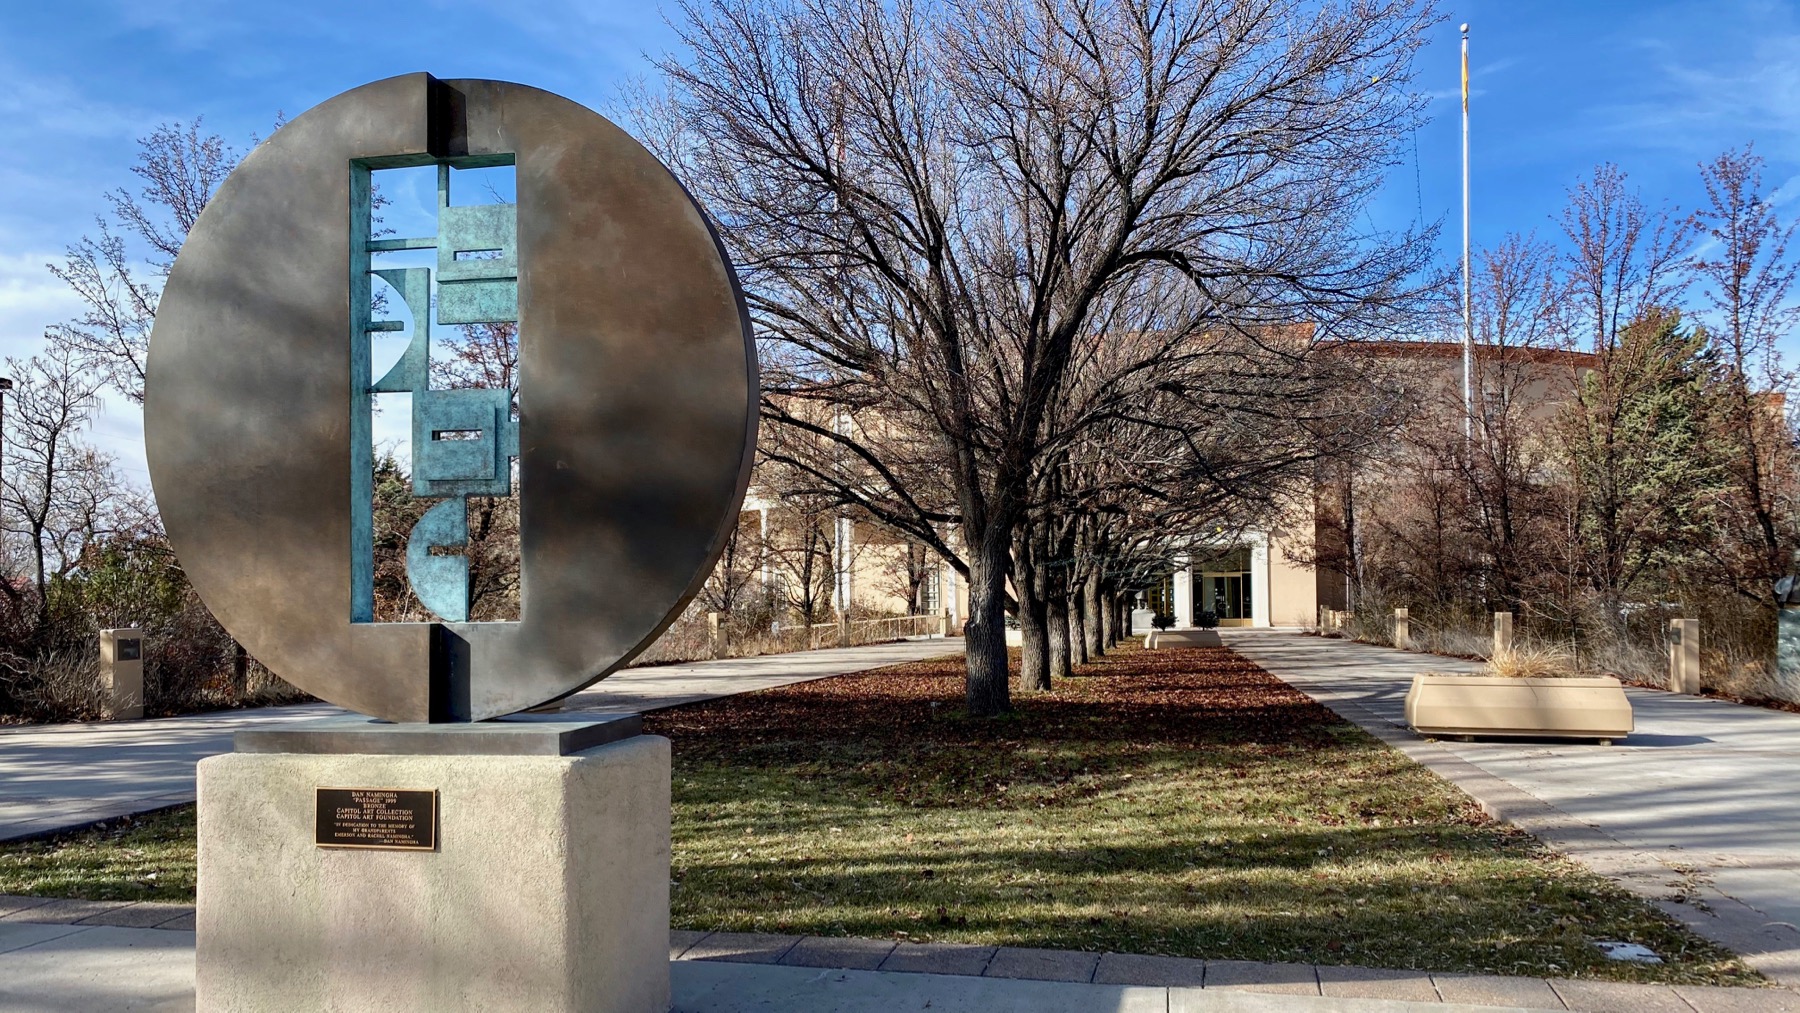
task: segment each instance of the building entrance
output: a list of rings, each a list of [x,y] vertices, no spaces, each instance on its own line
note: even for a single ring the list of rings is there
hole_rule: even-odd
[[[1201,612],[1212,612],[1221,626],[1248,626],[1253,624],[1253,584],[1249,550],[1244,546],[1222,553],[1196,567],[1192,599],[1196,622]]]
[[[1252,604],[1252,578],[1248,571],[1232,573],[1205,572],[1202,576],[1203,589],[1201,609],[1213,611],[1221,625],[1250,625],[1253,619]]]

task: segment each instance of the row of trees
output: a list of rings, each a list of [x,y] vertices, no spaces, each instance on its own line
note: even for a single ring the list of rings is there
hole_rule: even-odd
[[[1410,87],[1412,58],[1435,14],[1420,5],[1232,0],[979,0],[963,3],[797,0],[694,0],[683,5],[685,53],[662,63],[668,90],[643,89],[631,111],[639,129],[716,218],[745,284],[763,346],[765,460],[782,489],[851,509],[945,556],[968,579],[967,705],[977,715],[1010,707],[1003,615],[1014,607],[1025,638],[1025,684],[1047,686],[1076,650],[1101,648],[1116,594],[1168,562],[1175,534],[1265,521],[1323,458],[1366,440],[1359,365],[1316,352],[1331,341],[1397,333],[1424,294],[1431,234],[1374,232],[1361,212],[1423,104]]]
[[[1762,659],[1773,654],[1774,581],[1793,570],[1800,537],[1800,487],[1786,398],[1795,381],[1777,346],[1794,325],[1792,226],[1781,224],[1761,177],[1762,160],[1748,148],[1725,152],[1699,169],[1707,201],[1693,213],[1647,204],[1617,167],[1606,164],[1572,189],[1559,219],[1560,245],[1516,234],[1478,258],[1474,300],[1482,395],[1467,439],[1460,390],[1424,383],[1438,398],[1398,429],[1399,453],[1351,459],[1338,472],[1323,516],[1336,531],[1317,563],[1346,575],[1369,602],[1411,604],[1444,621],[1495,610],[1515,611],[1544,631],[1605,646],[1643,639],[1672,611],[1706,615],[1719,644]]]

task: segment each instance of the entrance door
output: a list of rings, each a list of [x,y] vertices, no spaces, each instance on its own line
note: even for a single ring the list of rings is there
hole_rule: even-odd
[[[1250,571],[1231,573],[1206,572],[1202,576],[1201,609],[1213,611],[1222,626],[1247,626],[1253,623],[1252,600],[1252,581]]]

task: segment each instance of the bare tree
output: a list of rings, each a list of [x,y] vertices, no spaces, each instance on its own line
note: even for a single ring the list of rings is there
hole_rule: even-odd
[[[1569,317],[1564,325],[1572,339],[1588,338],[1590,350],[1602,355],[1616,343],[1625,327],[1663,307],[1674,306],[1687,283],[1683,253],[1693,233],[1692,222],[1668,207],[1650,208],[1635,191],[1628,189],[1626,174],[1616,165],[1606,162],[1596,167],[1591,178],[1571,188],[1559,222],[1568,241],[1564,270]]]
[[[1563,386],[1575,369],[1557,365],[1556,350],[1563,340],[1558,321],[1554,253],[1533,236],[1509,235],[1482,256],[1480,277],[1476,284],[1477,334],[1481,344],[1477,365],[1481,396],[1474,418],[1477,440],[1440,442],[1463,450],[1457,456],[1473,508],[1463,515],[1472,526],[1481,557],[1476,564],[1485,577],[1475,594],[1486,599],[1485,612],[1517,608],[1528,576],[1540,568],[1538,530],[1552,509],[1544,491],[1552,447],[1541,435],[1542,423],[1553,409],[1541,392]]]
[[[730,616],[743,611],[752,604],[759,585],[760,562],[764,558],[755,513],[740,514],[721,556],[696,598],[705,610]]]
[[[924,590],[929,583],[935,581],[939,571],[926,547],[911,539],[901,539],[883,559],[882,582],[881,590],[905,602],[909,614],[924,614]]]
[[[1714,571],[1721,583],[1773,610],[1771,583],[1792,570],[1791,555],[1796,544],[1792,437],[1779,398],[1794,388],[1794,373],[1784,365],[1777,340],[1791,331],[1800,313],[1789,299],[1798,268],[1788,253],[1795,225],[1782,225],[1770,200],[1762,193],[1762,159],[1748,147],[1725,152],[1700,168],[1709,203],[1695,215],[1711,242],[1692,263],[1715,324],[1709,331],[1721,374],[1711,399],[1719,416],[1714,438],[1729,474],[1731,494],[1721,503],[1720,536],[1713,544]]]
[[[1162,275],[1186,281],[1201,313],[1241,328],[1310,319],[1327,335],[1347,326],[1374,328],[1404,296],[1426,252],[1415,236],[1371,235],[1359,217],[1397,138],[1416,120],[1422,100],[1407,89],[1412,55],[1435,16],[1427,5],[1242,0],[881,2],[877,0],[692,0],[684,5],[686,58],[666,61],[683,127],[666,152],[723,227],[766,342],[765,420],[834,447],[824,459],[791,454],[790,465],[811,471],[881,522],[946,554],[969,579],[966,704],[978,716],[1009,708],[1003,617],[1013,536],[1042,453],[1071,434],[1046,430],[1047,407],[1072,370],[1083,337],[1143,330],[1133,288]],[[923,461],[951,494],[945,503],[922,497],[898,479]],[[882,420],[839,428],[823,405]],[[946,546],[938,533],[946,522],[960,526],[961,547]]]
[[[831,505],[796,497],[784,498],[785,509],[772,521],[772,530],[764,546],[772,566],[775,586],[785,605],[806,627],[823,621],[828,613],[835,582]]]
[[[40,619],[52,577],[67,574],[102,530],[116,486],[110,457],[85,444],[81,437],[97,407],[100,377],[76,363],[68,349],[53,345],[43,354],[23,361],[9,358],[6,365],[15,383],[6,407],[4,492],[8,532],[22,535],[32,566]],[[19,592],[7,582],[0,582],[15,600]]]
[[[1568,314],[1564,326],[1571,342],[1585,339],[1594,357],[1592,369],[1579,376],[1570,418],[1563,428],[1568,458],[1573,465],[1588,550],[1582,564],[1609,624],[1622,629],[1622,593],[1651,557],[1642,551],[1656,503],[1645,503],[1631,482],[1643,463],[1631,456],[1644,450],[1633,432],[1632,412],[1666,376],[1658,361],[1670,344],[1658,332],[1676,324],[1672,311],[1688,282],[1682,253],[1693,232],[1692,222],[1666,206],[1652,209],[1627,184],[1626,173],[1608,162],[1597,167],[1591,178],[1572,187],[1560,221],[1568,243],[1563,265]],[[1628,331],[1638,338],[1622,351]]]
[[[120,187],[106,196],[113,218],[97,218],[98,237],[84,236],[67,250],[63,264],[49,265],[50,271],[69,286],[87,307],[79,318],[52,328],[46,337],[70,350],[76,364],[99,371],[108,383],[133,401],[142,403],[146,349],[162,285],[188,234],[217,187],[236,165],[240,155],[216,135],[202,135],[199,119],[187,124],[163,124],[139,141],[139,155],[131,170],[143,184],[136,193]],[[147,274],[139,269],[129,243],[135,241],[148,249]]]

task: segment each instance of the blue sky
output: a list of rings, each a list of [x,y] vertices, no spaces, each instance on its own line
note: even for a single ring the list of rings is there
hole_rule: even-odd
[[[43,329],[78,309],[43,266],[91,226],[107,189],[128,184],[136,138],[163,122],[204,117],[206,126],[243,146],[269,129],[279,111],[290,115],[367,80],[420,69],[449,77],[492,77],[533,83],[599,108],[623,78],[650,71],[643,57],[672,47],[675,37],[653,4],[621,2],[419,2],[395,4],[217,2],[156,3],[73,0],[47,4],[7,0],[0,47],[0,224],[0,355],[34,352]],[[1420,86],[1434,95],[1432,121],[1409,142],[1370,218],[1380,226],[1402,227],[1420,218],[1445,223],[1443,255],[1453,257],[1458,240],[1457,22],[1472,23],[1474,234],[1479,247],[1514,229],[1555,238],[1554,218],[1568,186],[1602,160],[1618,162],[1648,197],[1690,207],[1701,198],[1695,165],[1726,147],[1754,141],[1787,208],[1800,213],[1800,106],[1800,13],[1795,4],[1760,2],[1555,3],[1514,1],[1449,4],[1420,61]],[[96,425],[95,440],[119,456],[126,475],[142,480],[141,421],[114,398]]]

